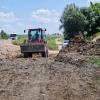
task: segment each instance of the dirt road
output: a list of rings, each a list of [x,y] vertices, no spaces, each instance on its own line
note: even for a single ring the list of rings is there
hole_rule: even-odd
[[[20,58],[16,58],[18,59],[8,60],[9,59],[4,60],[0,59],[0,100],[100,100],[100,95],[99,97],[100,91],[100,86],[99,79],[100,71],[98,71],[98,68],[93,66],[94,65],[83,64],[82,68],[81,66],[77,67],[76,65],[72,65],[68,63],[65,64],[60,62],[55,62],[54,60],[50,59],[45,59],[41,58],[37,60]]]
[[[46,58],[41,58],[41,57],[37,59],[31,58],[33,59],[29,58],[25,59],[26,58],[16,58],[10,59],[0,58],[0,100],[100,100],[100,68],[97,66],[87,62],[87,58],[86,56],[82,56],[76,53],[77,54],[72,53],[72,54],[67,53],[69,54],[66,54],[66,62],[62,61],[57,61],[57,59],[55,60],[54,56],[44,59]],[[10,51],[9,54],[14,53],[14,52]]]

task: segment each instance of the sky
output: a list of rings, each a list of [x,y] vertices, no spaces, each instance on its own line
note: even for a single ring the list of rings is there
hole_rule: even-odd
[[[100,0],[0,0],[0,30],[4,30],[8,33],[10,34],[12,33],[23,34],[23,30],[26,29],[37,27],[41,27],[46,28],[49,34],[57,33],[61,32],[59,30],[60,22],[60,18],[64,9],[67,4],[75,3],[77,6],[82,7],[89,6],[89,3],[90,1],[95,2],[100,2]]]

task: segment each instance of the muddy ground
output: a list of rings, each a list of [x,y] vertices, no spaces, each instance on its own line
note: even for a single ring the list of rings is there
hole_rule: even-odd
[[[68,53],[64,54],[63,52],[63,57],[61,59],[60,56],[59,56],[55,58],[55,56],[52,56],[48,58],[43,58],[39,57],[38,59],[30,58],[24,59],[26,58],[21,58],[13,57],[13,59],[11,59],[11,55],[10,54],[10,58],[4,58],[6,57],[0,58],[0,100],[100,100],[100,70],[99,66],[93,64],[89,62],[88,61],[88,60],[90,56],[82,55],[81,55],[78,53]],[[8,53],[11,54],[12,54],[16,51],[12,52],[12,51]]]

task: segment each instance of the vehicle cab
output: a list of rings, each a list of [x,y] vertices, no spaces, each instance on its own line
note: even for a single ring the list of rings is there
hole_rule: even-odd
[[[45,42],[46,44],[47,40],[46,33],[46,29],[38,28],[34,28],[36,29],[28,29],[28,40],[33,43],[40,43]]]

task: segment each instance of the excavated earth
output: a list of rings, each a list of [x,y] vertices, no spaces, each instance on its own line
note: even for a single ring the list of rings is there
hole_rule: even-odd
[[[89,62],[88,60],[90,56],[84,55],[77,52],[60,52],[57,56],[56,58],[52,57],[48,58],[43,58],[39,57],[38,59],[30,58],[24,59],[26,58],[19,58],[13,57],[10,55],[10,58],[2,57],[0,59],[0,100],[100,100],[100,66],[98,66]],[[13,54],[15,52],[12,52],[8,54]],[[12,58],[14,59],[9,59]]]
[[[19,46],[16,46],[11,43],[11,40],[0,40],[0,57],[1,59],[5,59],[8,58],[6,59],[18,57],[21,55]]]

